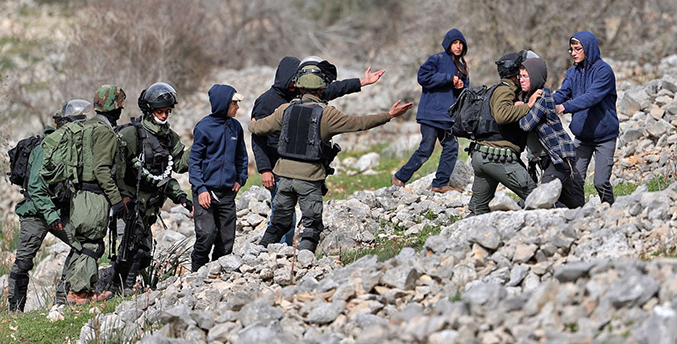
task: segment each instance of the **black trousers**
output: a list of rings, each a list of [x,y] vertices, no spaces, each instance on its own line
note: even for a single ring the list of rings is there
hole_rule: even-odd
[[[541,183],[547,183],[555,179],[559,179],[562,184],[562,191],[560,196],[558,202],[571,209],[583,206],[585,204],[584,183],[582,178],[575,167],[573,161],[566,159],[564,164],[553,164],[549,158],[546,158],[541,161],[541,166],[544,170]]]
[[[228,190],[228,191],[215,192],[210,191],[211,203],[208,209],[203,208],[199,203],[197,194],[194,197],[194,215],[196,238],[193,251],[191,255],[192,265],[191,270],[194,272],[209,262],[209,253],[213,250],[211,260],[213,261],[232,252],[235,237],[236,227],[236,209],[235,200],[236,192]]]

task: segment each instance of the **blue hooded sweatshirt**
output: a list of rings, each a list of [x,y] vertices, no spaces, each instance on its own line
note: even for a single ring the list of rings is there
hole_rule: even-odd
[[[243,186],[248,178],[248,157],[244,140],[243,129],[240,123],[233,118],[226,116],[236,90],[231,86],[215,84],[209,91],[209,95],[212,113],[196,124],[194,131],[194,139],[189,158],[189,180],[197,194],[210,190],[219,191],[230,191],[236,182]]]
[[[460,30],[454,28],[447,32],[442,43],[444,51],[430,56],[426,62],[419,68],[418,75],[418,82],[422,87],[422,93],[419,104],[416,118],[417,122],[445,130],[451,130],[452,120],[447,111],[454,103],[462,91],[462,89],[455,89],[453,85],[453,76],[461,78],[464,82],[466,88],[469,84],[469,79],[467,75],[463,75],[454,64],[452,52],[450,50],[451,43],[455,40],[460,40],[463,44],[463,48],[461,56],[465,56],[467,49],[467,43],[463,35]]]
[[[566,113],[572,113],[572,120],[570,124],[570,129],[577,139],[587,142],[598,143],[616,138],[619,134],[619,122],[616,111],[616,103],[617,97],[615,79],[615,75],[611,67],[601,59],[598,42],[594,34],[588,31],[581,31],[572,36],[580,41],[586,57],[584,61],[568,69],[560,89],[556,91],[553,95],[556,104],[563,104]]]

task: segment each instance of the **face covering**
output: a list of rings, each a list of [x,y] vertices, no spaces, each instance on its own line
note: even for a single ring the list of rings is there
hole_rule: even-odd
[[[162,121],[157,117],[154,115],[153,116],[154,120],[156,124],[162,125],[166,124],[169,118],[169,116],[167,116],[167,118],[163,121]]]

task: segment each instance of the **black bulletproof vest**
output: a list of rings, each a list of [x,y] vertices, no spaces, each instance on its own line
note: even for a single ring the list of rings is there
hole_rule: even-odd
[[[294,160],[309,162],[319,162],[322,157],[320,146],[321,141],[320,130],[320,125],[323,109],[321,105],[315,103],[309,104],[295,103],[293,102],[285,111],[278,149],[278,153],[282,157]]]
[[[499,125],[494,118],[491,113],[490,101],[496,88],[506,84],[502,83],[497,85],[491,90],[491,94],[487,96],[483,108],[481,119],[478,125],[477,141],[486,141],[490,142],[495,141],[501,141],[506,140],[516,145],[523,150],[525,146],[527,134],[521,129],[518,122],[512,123],[505,125]]]

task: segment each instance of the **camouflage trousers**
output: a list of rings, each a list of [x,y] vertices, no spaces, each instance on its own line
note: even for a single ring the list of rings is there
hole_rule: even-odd
[[[104,254],[103,239],[107,233],[109,218],[110,204],[104,195],[88,191],[79,190],[74,195],[71,201],[71,211],[70,224],[74,238],[72,254],[66,273],[66,279],[70,286],[70,290],[77,292],[94,292],[94,285],[98,280],[98,257]]]
[[[70,246],[72,237],[67,217],[62,217],[62,223],[66,224],[62,230],[50,230],[45,220],[40,217],[20,217],[20,224],[21,228],[19,234],[17,245],[16,257],[8,279],[8,296],[9,310],[14,311],[18,310],[23,311],[25,305],[29,280],[29,272],[34,266],[34,259],[38,251],[48,232],[51,233],[62,241]],[[68,261],[65,262],[63,272],[57,286],[56,303],[65,303],[67,289],[65,285],[65,274]]]

